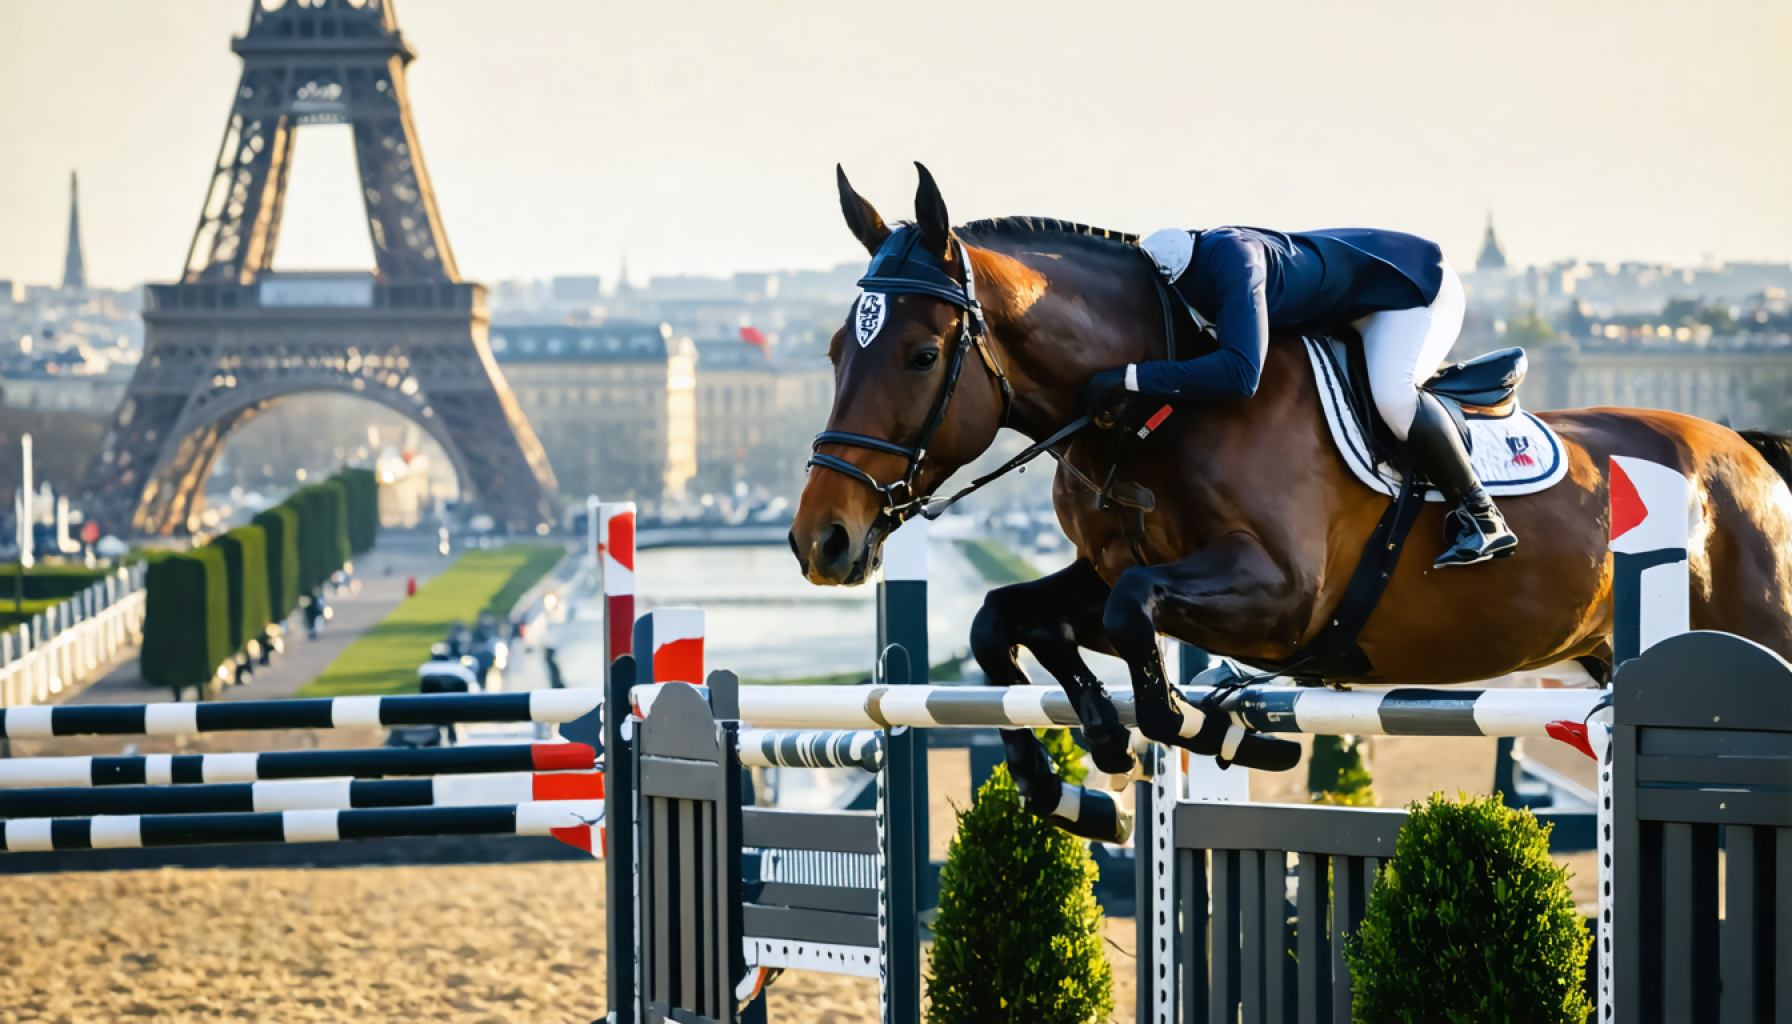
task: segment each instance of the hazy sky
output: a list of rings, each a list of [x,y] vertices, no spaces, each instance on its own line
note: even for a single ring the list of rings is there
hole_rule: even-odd
[[[461,271],[473,279],[614,271],[626,250],[632,275],[829,265],[861,255],[841,225],[831,176],[836,159],[889,218],[909,215],[915,158],[934,170],[955,219],[1037,212],[1128,230],[1232,222],[1290,228],[1369,223],[1427,233],[1468,264],[1491,206],[1512,258],[1792,259],[1792,10],[1787,0],[1558,0],[1196,3],[775,0],[403,0],[400,23],[420,57],[409,73],[422,143]],[[245,27],[250,0],[0,0],[0,276],[45,283],[60,276],[68,169],[80,169],[89,277],[112,286],[177,276],[197,216],[240,67],[227,42]],[[369,266],[345,128],[302,128],[278,266]]]

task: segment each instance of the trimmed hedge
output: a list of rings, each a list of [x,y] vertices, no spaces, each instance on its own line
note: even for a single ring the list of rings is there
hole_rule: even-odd
[[[29,600],[58,600],[70,597],[107,577],[111,571],[104,569],[89,569],[83,566],[63,565],[36,565],[25,573],[23,589],[25,598]],[[13,595],[14,579],[21,569],[16,562],[0,566],[0,598],[9,598]]]
[[[141,672],[146,681],[178,692],[188,687],[206,687],[214,677],[217,667],[230,657],[229,588],[225,555],[219,546],[209,545],[184,552],[172,552],[150,559],[147,572],[145,617],[140,658]]]
[[[380,526],[377,476],[371,469],[345,468],[336,475],[347,492],[348,506],[348,531],[352,553],[358,555],[367,552],[374,546]]]
[[[259,527],[251,525],[232,530],[216,538],[211,545],[221,550],[227,567],[229,643],[231,652],[241,652],[261,636],[270,622],[269,607],[268,564],[265,535]]]
[[[300,510],[299,535],[301,570],[301,589],[309,591],[320,586],[349,560],[352,554],[348,538],[346,489],[337,481],[331,480],[298,489],[289,499]]]
[[[300,536],[300,512],[290,504],[282,504],[265,510],[253,517],[252,524],[264,532],[268,594],[268,610],[271,621],[284,621],[297,606],[300,589],[301,566],[299,540]]]

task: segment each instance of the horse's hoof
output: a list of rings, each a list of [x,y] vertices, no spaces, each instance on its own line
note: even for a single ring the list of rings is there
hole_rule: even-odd
[[[1279,772],[1291,770],[1299,764],[1301,756],[1301,746],[1296,742],[1278,737],[1248,732],[1240,742],[1237,750],[1230,759],[1220,758],[1221,765],[1237,764],[1247,768],[1264,771]]]
[[[1146,778],[1142,765],[1134,758],[1129,769],[1121,772],[1112,772],[1104,771],[1098,766],[1089,773],[1088,780],[1090,784],[1115,793],[1122,792],[1133,783]]]
[[[1125,844],[1131,838],[1135,818],[1115,798],[1083,788],[1077,810],[1077,817],[1073,820],[1055,815],[1045,818],[1053,825],[1075,836],[1097,842],[1119,845]]]

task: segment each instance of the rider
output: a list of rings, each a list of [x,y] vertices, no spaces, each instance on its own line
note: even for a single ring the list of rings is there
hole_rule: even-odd
[[[1349,321],[1361,335],[1374,404],[1414,465],[1459,510],[1457,535],[1434,566],[1467,565],[1512,553],[1519,543],[1477,478],[1457,427],[1438,399],[1419,387],[1447,357],[1463,322],[1464,300],[1460,281],[1434,242],[1404,233],[1372,229],[1336,229],[1295,234],[1231,226],[1199,231],[1167,229],[1153,233],[1140,244],[1201,324],[1217,333],[1218,350],[1178,361],[1152,361],[1096,372],[1086,386],[1086,402],[1092,414],[1104,417],[1119,413],[1131,394],[1173,400],[1247,398],[1256,392],[1272,328],[1322,328]]]

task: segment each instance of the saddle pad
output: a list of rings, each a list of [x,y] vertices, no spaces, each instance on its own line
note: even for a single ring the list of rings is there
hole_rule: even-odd
[[[1529,412],[1515,407],[1505,415],[1494,417],[1467,414],[1473,470],[1492,497],[1537,493],[1555,484],[1565,476],[1567,468],[1563,443],[1551,428]],[[1361,483],[1390,497],[1397,493],[1401,475],[1384,462],[1374,461],[1362,427],[1351,408],[1340,354],[1334,348],[1335,342],[1309,337],[1304,339],[1330,434],[1341,457]],[[1427,489],[1424,500],[1434,502],[1445,500],[1437,490]]]

